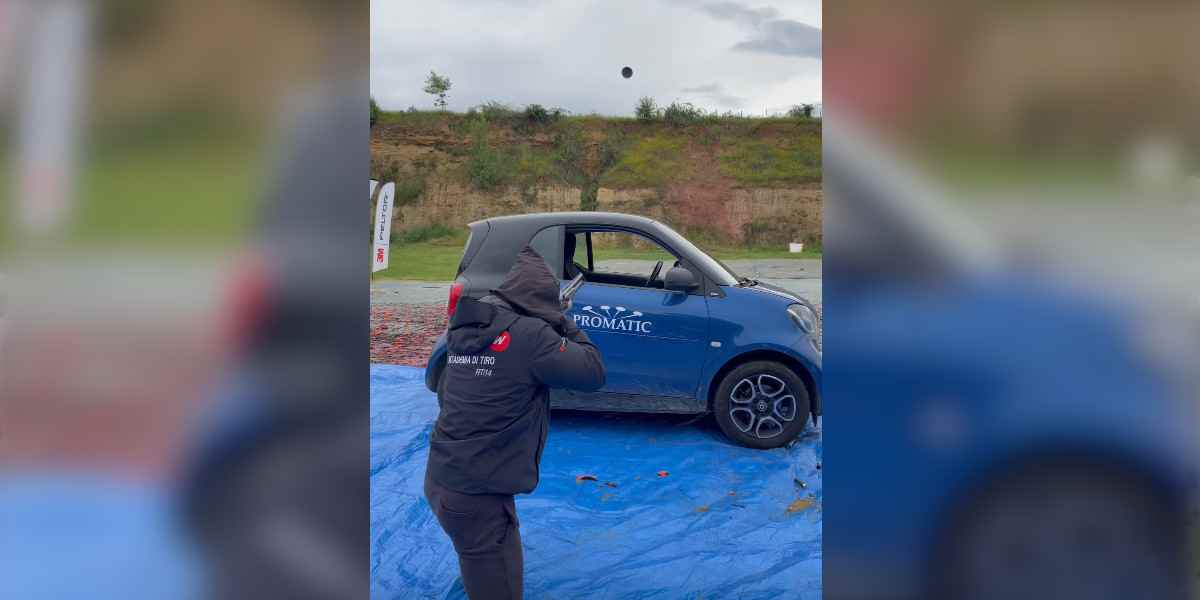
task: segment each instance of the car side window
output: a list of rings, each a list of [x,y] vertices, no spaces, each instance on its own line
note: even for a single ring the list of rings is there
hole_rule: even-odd
[[[574,273],[582,269],[587,281],[594,283],[663,289],[663,275],[678,261],[674,255],[654,240],[634,232],[624,231],[599,231],[573,230],[574,243],[573,260],[568,263],[566,278],[572,277]],[[591,241],[591,255],[589,260],[587,239],[590,235]],[[654,272],[659,260],[663,264]],[[572,250],[568,241],[566,250]],[[589,265],[595,268],[588,272]]]
[[[588,254],[588,233],[569,231],[565,237],[564,252],[564,269],[560,276],[564,279],[572,279],[581,272],[587,274],[592,271],[594,264]]]

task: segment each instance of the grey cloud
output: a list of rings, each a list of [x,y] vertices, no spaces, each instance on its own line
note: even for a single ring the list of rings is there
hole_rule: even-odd
[[[692,87],[681,88],[681,92],[689,94],[696,94],[705,98],[711,101],[721,108],[740,108],[746,105],[746,99],[725,92],[723,86],[718,83],[711,83]]]
[[[717,19],[732,21],[755,27],[760,26],[764,23],[778,18],[779,14],[778,10],[771,7],[750,8],[734,2],[726,1],[706,4],[699,6],[702,11]]]
[[[691,6],[715,19],[735,23],[753,32],[747,40],[735,44],[732,49],[740,51],[821,59],[821,29],[792,19],[782,19],[778,10],[769,6],[754,8],[734,1],[706,2],[696,2],[692,0],[674,0],[680,4]]]
[[[806,24],[790,20],[774,20],[762,25],[751,39],[735,44],[734,49],[743,51],[802,57],[821,58],[821,30]]]
[[[412,22],[402,3],[372,2],[371,91],[383,109],[432,108],[432,97],[421,90],[431,68],[453,80],[448,107],[456,112],[493,100],[520,108],[532,102],[580,114],[631,115],[640,96],[654,97],[661,105],[677,98],[708,110],[762,112],[770,105],[784,103],[788,97],[820,99],[820,66],[817,62],[780,60],[771,55],[729,49],[734,44],[755,39],[754,13],[768,19],[775,12],[765,9],[750,10],[749,16],[717,18],[700,7],[725,0],[664,0],[643,5],[653,19],[640,19],[626,11],[614,11],[608,3],[583,3],[575,9],[533,0],[504,0],[530,2],[528,9],[514,10],[505,4],[483,4],[481,0],[456,0],[432,4],[426,23]],[[471,19],[493,21],[484,27],[464,29],[456,25]],[[624,80],[619,71],[624,64],[634,68],[634,78]],[[715,13],[735,15],[735,9],[718,6]],[[696,36],[695,31],[705,28],[721,35]],[[732,7],[753,0],[730,0]],[[777,3],[782,15],[796,18]],[[688,52],[670,52],[679,48],[689,48]]]

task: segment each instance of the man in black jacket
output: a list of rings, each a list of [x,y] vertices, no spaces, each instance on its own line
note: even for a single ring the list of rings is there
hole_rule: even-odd
[[[593,392],[604,385],[605,373],[598,350],[565,314],[559,299],[559,281],[539,254],[527,246],[521,251],[502,285],[480,300],[462,297],[450,321],[444,383],[439,393],[440,414],[432,431],[424,492],[440,524],[451,539],[458,554],[465,589],[470,599],[521,599],[523,592],[523,557],[513,494],[532,492],[538,482],[540,460],[549,428],[549,387]]]

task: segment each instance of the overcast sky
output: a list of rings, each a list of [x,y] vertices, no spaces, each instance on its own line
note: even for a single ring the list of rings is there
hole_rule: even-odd
[[[448,98],[449,108],[457,112],[493,99],[519,108],[532,102],[580,114],[594,112],[612,115],[631,115],[638,98],[651,95],[662,105],[673,100],[688,101],[706,109],[757,114],[821,100],[821,0],[767,0],[760,2],[696,0],[562,1],[512,0],[371,0],[371,94],[384,109],[432,108],[432,98],[421,90],[431,69],[450,78],[453,85]],[[629,81],[620,77],[623,66],[630,66],[635,73]]]

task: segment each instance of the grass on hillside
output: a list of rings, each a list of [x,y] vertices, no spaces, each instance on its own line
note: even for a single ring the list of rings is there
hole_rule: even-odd
[[[100,244],[149,245],[167,250],[227,244],[246,234],[259,198],[262,169],[260,158],[241,140],[189,141],[128,150],[91,153],[81,167],[76,184],[75,210],[68,228],[67,244],[88,246]],[[0,169],[0,187],[12,186],[10,169]]]
[[[78,238],[86,240],[204,241],[224,243],[246,233],[257,203],[261,172],[260,161],[251,153],[225,143],[217,143],[175,148],[148,154],[139,153],[109,157],[99,157],[91,167],[84,170],[81,186],[82,193],[75,228]]]
[[[452,281],[454,277],[466,242],[466,232],[456,232],[452,235],[410,243],[393,243],[390,248],[389,269],[372,274],[372,280]],[[787,249],[735,247],[717,247],[703,246],[714,257],[723,261],[745,259],[774,259],[821,258],[822,254],[819,250],[800,253],[789,253]],[[597,260],[616,259],[633,259],[656,260],[662,256],[661,250],[610,247],[595,249]]]
[[[601,185],[611,188],[656,187],[666,184],[671,177],[678,174],[685,141],[683,137],[652,136],[640,140],[632,147],[623,153],[617,162],[600,180]]]
[[[481,115],[494,124],[520,125],[528,122],[522,111],[496,105],[480,110],[478,106],[467,112],[424,110],[380,111],[378,125],[399,125],[416,130],[432,131],[448,126],[453,130]],[[551,128],[559,124],[574,124],[592,127],[615,125],[640,128],[679,128],[660,119],[645,124],[633,116],[615,116],[592,113],[588,114],[565,114],[547,123],[535,123],[532,127]],[[820,129],[821,119],[780,116],[765,117],[739,114],[716,114],[708,113],[692,120],[687,126],[724,124],[736,127],[750,127],[773,124],[813,124],[816,129]]]
[[[592,173],[603,187],[617,189],[659,187],[685,181],[694,175],[685,166],[685,156],[716,145],[721,153],[717,166],[722,174],[743,185],[759,186],[819,182],[821,178],[821,122],[814,119],[705,114],[681,125],[658,120],[647,123],[628,117],[606,117],[597,115],[563,116],[547,122],[530,122],[522,112],[501,106],[486,106],[471,114],[431,111],[383,112],[376,126],[401,128],[407,132],[460,138],[470,144],[446,147],[445,152],[463,162],[455,171],[457,178],[483,191],[495,191],[513,186],[524,187],[569,181],[574,171],[590,172],[597,159],[594,154],[608,148],[616,153],[611,167]],[[380,163],[372,165],[375,178],[394,180],[408,175],[397,172],[399,168]],[[561,146],[563,142],[586,138],[600,149],[581,150]]]
[[[762,185],[784,183],[814,183],[822,181],[821,156],[821,139],[817,137],[798,137],[781,145],[757,140],[740,140],[733,143],[731,149],[720,157],[720,172],[743,184]]]

